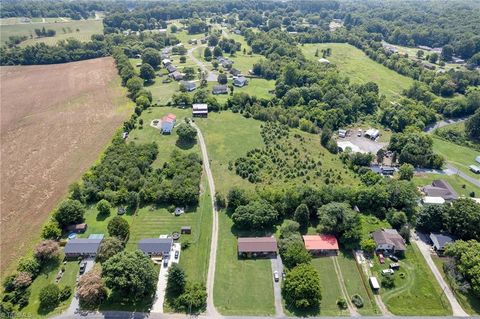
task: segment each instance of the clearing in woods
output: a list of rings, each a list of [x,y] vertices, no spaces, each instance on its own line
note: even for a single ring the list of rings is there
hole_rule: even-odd
[[[57,20],[44,23],[43,22],[8,24],[0,26],[0,36],[2,44],[11,36],[28,36],[27,40],[22,42],[20,46],[30,45],[42,42],[48,45],[55,45],[58,41],[73,38],[83,42],[90,41],[93,34],[103,34],[103,25],[102,20],[95,20],[91,19],[87,20],[83,20],[57,21],[62,18],[58,18]],[[36,37],[35,29],[41,29],[44,27],[46,30],[51,29],[56,31],[56,35],[53,37]]]
[[[50,212],[67,192],[68,186],[82,175],[93,163],[111,139],[115,131],[132,111],[132,104],[126,97],[126,90],[122,87],[112,58],[101,58],[86,61],[53,65],[9,67],[0,67],[1,95],[1,152],[2,156],[1,171],[1,223],[0,227],[1,275],[5,274],[14,260],[23,255],[35,242]]]
[[[329,48],[331,49],[331,55],[326,57],[331,63],[334,63],[341,72],[349,76],[354,83],[364,83],[370,81],[377,83],[381,94],[383,94],[389,98],[394,98],[400,96],[401,92],[413,83],[413,79],[399,74],[372,60],[362,51],[351,45],[343,43],[324,43],[322,44],[306,44],[300,48],[307,58],[317,60],[322,57],[322,50]],[[319,56],[315,58],[315,53],[318,48]]]

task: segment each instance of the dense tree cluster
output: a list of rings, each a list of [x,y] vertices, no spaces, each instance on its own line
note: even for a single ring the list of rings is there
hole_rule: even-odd
[[[43,2],[22,0],[20,1],[5,1],[2,5],[2,9],[0,13],[0,18],[17,17],[50,17],[54,18],[61,17],[67,17],[75,20],[86,19],[95,16],[95,11],[105,11],[109,5],[101,1],[75,1],[77,2],[64,1],[53,2],[47,1]]]
[[[453,269],[448,269],[450,268],[448,264],[445,265],[446,273],[453,278],[457,285],[465,292],[472,292],[475,296],[480,297],[480,242],[473,240],[465,241],[459,240],[452,244],[448,245],[445,250],[445,254],[454,258],[454,262]]]

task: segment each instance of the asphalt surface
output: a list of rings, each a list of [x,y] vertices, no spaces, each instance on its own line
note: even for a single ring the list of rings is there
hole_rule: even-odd
[[[282,301],[281,287],[283,279],[282,277],[283,269],[283,262],[282,262],[280,254],[277,254],[277,256],[275,259],[271,259],[272,272],[272,276],[274,291],[275,309],[276,317],[280,317],[284,316]],[[273,274],[276,270],[277,271],[279,275],[279,281],[277,282],[274,281]]]
[[[450,119],[442,120],[437,122],[432,125],[427,126],[424,130],[425,132],[430,133],[434,131],[435,129],[443,127],[451,124],[463,122],[467,120],[468,118],[469,117],[464,117],[462,118]]]
[[[427,263],[437,281],[448,300],[451,306],[452,310],[454,316],[467,317],[468,315],[462,308],[456,299],[448,284],[446,283],[433,261],[431,257],[431,245],[427,244],[428,240],[426,235],[418,232],[418,236],[412,233],[412,238],[419,248],[420,251]]]

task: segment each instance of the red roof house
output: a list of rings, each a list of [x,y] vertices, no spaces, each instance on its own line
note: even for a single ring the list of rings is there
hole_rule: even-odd
[[[338,242],[335,236],[331,235],[320,234],[318,235],[304,235],[303,238],[305,244],[305,248],[313,254],[327,255],[328,254],[337,254],[339,247]]]
[[[176,116],[174,114],[170,113],[166,115],[162,118],[162,121],[173,122],[177,121],[176,120]]]

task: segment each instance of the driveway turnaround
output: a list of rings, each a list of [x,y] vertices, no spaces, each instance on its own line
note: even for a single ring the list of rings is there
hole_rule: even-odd
[[[412,234],[413,241],[416,243],[420,251],[427,263],[444,293],[450,303],[453,312],[453,316],[458,317],[465,317],[469,316],[462,308],[455,297],[450,288],[445,281],[434,263],[431,257],[431,246],[427,244],[427,235],[420,233],[416,233],[419,235]]]

